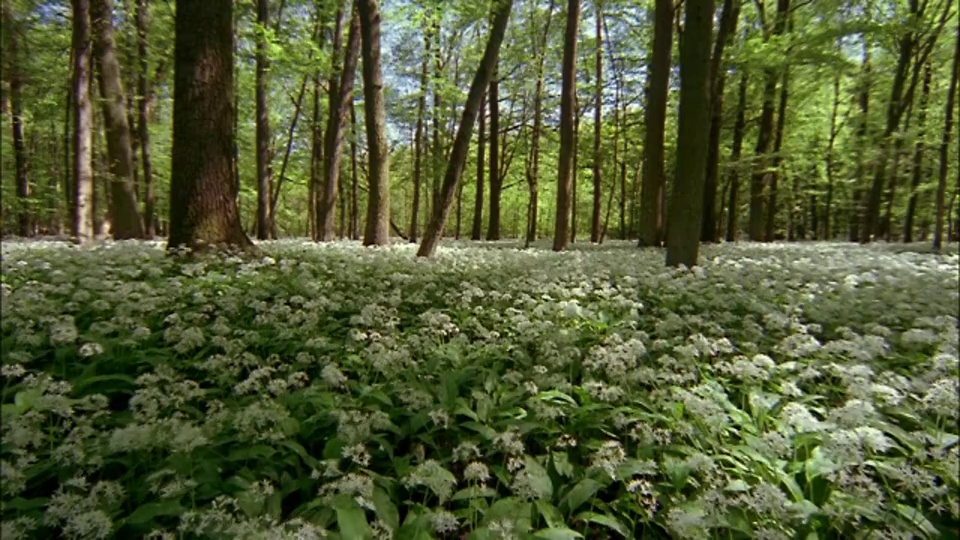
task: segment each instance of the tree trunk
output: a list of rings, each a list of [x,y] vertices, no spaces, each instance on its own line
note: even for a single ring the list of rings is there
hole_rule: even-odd
[[[835,177],[834,167],[835,161],[834,153],[836,140],[839,133],[838,118],[838,114],[840,102],[840,89],[841,75],[838,73],[834,78],[834,82],[833,87],[834,97],[831,114],[830,133],[826,158],[826,172],[828,181],[823,222],[823,229],[822,238],[830,241],[833,237],[833,232],[831,228],[831,216],[833,200]],[[816,215],[816,207],[810,209],[814,216]],[[814,228],[814,234],[816,234],[816,228]]]
[[[560,123],[560,148],[558,162],[558,183],[555,228],[553,244],[553,251],[563,251],[567,246],[570,224],[573,178],[576,174],[574,156],[576,152],[575,139],[576,95],[576,60],[580,6],[580,0],[567,0],[567,8],[562,67],[562,73]]]
[[[331,241],[335,239],[335,213],[338,194],[338,186],[343,139],[345,134],[348,109],[352,101],[354,82],[360,47],[359,17],[354,13],[350,18],[347,43],[342,62],[337,73],[331,76],[328,106],[328,118],[325,132],[323,173],[321,201],[318,214],[319,230],[318,240],[323,241]],[[337,48],[333,54],[339,55],[341,49]]]
[[[156,197],[154,191],[152,165],[152,156],[150,150],[149,124],[150,94],[148,90],[148,71],[149,67],[148,48],[149,12],[149,0],[137,0],[135,19],[137,34],[137,53],[139,65],[137,80],[137,106],[138,116],[137,127],[140,144],[144,198],[143,220],[145,237],[150,240],[155,234]]]
[[[643,154],[643,171],[641,187],[639,246],[661,246],[663,239],[663,195],[665,188],[664,145],[667,101],[669,97],[669,80],[671,68],[671,58],[674,6],[673,0],[655,0],[654,34],[649,77],[649,89],[644,117],[646,127]]]
[[[18,201],[18,234],[23,237],[33,236],[33,226],[28,199],[30,195],[30,189],[28,173],[27,151],[24,138],[23,109],[22,91],[23,85],[23,79],[20,68],[20,62],[19,43],[22,37],[22,29],[14,17],[9,2],[3,4],[3,19],[4,28],[7,39],[5,44],[6,76],[10,90],[10,113],[16,175],[16,193]]]
[[[775,236],[775,230],[778,188],[778,183],[781,172],[782,157],[781,153],[785,128],[786,114],[786,108],[788,100],[789,67],[785,67],[782,77],[777,116],[777,123],[773,151],[774,155],[772,169],[769,175],[769,188],[764,240],[771,243]]]
[[[500,206],[502,190],[502,178],[500,174],[500,139],[499,88],[498,73],[495,67],[489,87],[490,130],[489,143],[489,219],[486,240],[495,241],[500,239]]]
[[[90,12],[94,42],[94,52],[99,70],[98,76],[106,136],[109,166],[111,203],[110,207],[112,236],[117,239],[142,238],[144,233],[137,202],[137,197],[133,182],[134,164],[130,129],[127,121],[125,95],[122,87],[120,70],[116,52],[110,0],[92,0]]]
[[[945,200],[949,153],[948,149],[953,122],[953,116],[957,93],[958,79],[960,75],[960,22],[958,22],[955,48],[951,76],[946,103],[944,128],[940,147],[938,185],[936,195],[936,216],[933,243],[933,248],[938,251],[942,249],[943,239],[943,224],[946,211]]]
[[[73,59],[72,88],[74,107],[73,114],[73,179],[74,199],[72,221],[72,234],[76,241],[82,244],[91,243],[94,238],[94,183],[92,167],[93,151],[92,141],[93,131],[93,111],[90,96],[91,66],[91,50],[89,24],[89,0],[72,0],[72,39]]]
[[[680,43],[680,101],[678,117],[678,128],[676,176],[674,188],[671,194],[669,212],[671,220],[667,233],[667,246],[666,265],[671,266],[685,265],[689,267],[696,266],[698,259],[702,212],[703,192],[706,168],[708,132],[701,127],[709,122],[710,108],[709,72],[710,68],[710,41],[714,11],[714,0],[685,0],[684,35]]]
[[[860,227],[863,216],[863,194],[862,187],[869,168],[866,158],[866,146],[868,142],[869,126],[869,103],[871,75],[870,50],[870,43],[865,39],[863,45],[862,73],[860,87],[858,91],[858,103],[860,110],[860,120],[855,137],[857,141],[857,150],[855,178],[855,182],[851,198],[851,209],[849,219],[849,241],[854,242],[859,241],[861,232]]]
[[[271,151],[271,135],[267,97],[267,73],[269,69],[269,60],[267,56],[269,17],[269,0],[256,0],[257,27],[256,34],[256,76],[255,89],[256,111],[256,163],[257,185],[257,230],[256,235],[259,240],[264,240],[270,237],[269,211],[272,188]]]
[[[355,103],[351,102],[350,112],[351,116],[351,187],[351,233],[350,238],[357,241],[360,237],[359,219],[358,186],[358,138],[356,108]]]
[[[233,95],[232,0],[205,0],[201,2],[179,2],[175,17],[175,59],[173,141],[170,201],[170,227],[168,245],[171,249],[184,246],[196,249],[219,244],[245,249],[253,247],[240,222],[236,201],[233,161],[233,130],[234,120]]]
[[[740,11],[741,0],[724,0],[719,28],[711,60],[709,77],[710,93],[710,123],[703,207],[704,213],[700,238],[702,242],[716,242],[718,235],[716,224],[716,200],[719,172],[720,143],[722,131],[722,119],[723,99],[726,77],[722,70],[724,50],[731,36],[735,33]]]
[[[430,43],[429,36],[425,36],[424,43],[424,55],[421,62],[420,83],[420,94],[418,98],[417,119],[414,140],[414,188],[413,205],[410,229],[410,243],[417,243],[419,235],[419,215],[421,194],[424,147],[424,119],[426,111],[426,99],[428,76],[428,60],[430,52]]]
[[[537,64],[537,80],[534,93],[534,107],[533,130],[531,136],[530,167],[527,173],[527,180],[529,195],[527,216],[526,247],[536,240],[538,219],[539,172],[540,158],[540,141],[543,128],[543,96],[545,52],[547,41],[555,7],[555,0],[550,0],[547,16],[542,35],[535,44],[535,53]]]
[[[377,0],[358,0],[362,44],[364,95],[364,107],[368,155],[369,191],[367,201],[367,219],[363,241],[363,245],[388,245],[390,239],[389,218],[389,149],[386,134],[386,119],[381,62],[380,29],[380,14]]]
[[[591,243],[598,243],[600,238],[601,204],[601,180],[602,176],[601,163],[602,110],[603,88],[602,63],[602,0],[597,0],[596,4],[595,29],[596,48],[595,53],[595,88],[594,107],[593,176],[593,202],[591,226]]]
[[[310,237],[315,241],[319,240],[319,222],[320,178],[323,165],[323,133],[321,123],[321,98],[320,71],[314,71],[311,134],[311,150],[310,173],[308,188],[308,213],[310,224]]]
[[[435,207],[417,254],[420,258],[433,256],[443,231],[444,224],[449,212],[455,192],[465,165],[474,124],[477,120],[478,110],[485,90],[489,84],[496,66],[499,51],[513,4],[513,0],[505,0],[497,4],[491,31],[480,63],[472,81],[447,165],[440,196],[440,204]]]
[[[733,165],[730,172],[730,182],[728,206],[728,216],[725,241],[732,242],[737,241],[739,224],[739,190],[741,166],[738,162],[741,158],[743,142],[746,129],[746,102],[748,86],[748,74],[744,69],[741,73],[738,95],[737,113],[734,128],[733,145],[730,160]]]
[[[482,93],[479,108],[479,120],[477,154],[477,182],[475,199],[473,225],[472,230],[471,239],[475,241],[481,240],[482,236],[482,214],[484,203],[484,173],[486,165],[484,158],[486,144],[485,137],[485,95]]]
[[[570,199],[570,243],[575,243],[577,238],[578,210],[578,176],[579,168],[578,164],[579,160],[579,128],[581,116],[581,111],[579,105],[579,100],[576,94],[576,75],[574,75],[574,122],[572,140],[571,146],[572,150],[571,181],[571,187],[572,191]],[[615,187],[610,191],[615,192]]]
[[[915,215],[919,196],[918,190],[923,176],[923,156],[925,149],[924,139],[925,133],[925,124],[932,79],[932,67],[928,62],[925,67],[921,100],[918,118],[918,132],[913,155],[912,167],[911,190],[903,230],[903,243],[909,243],[913,242],[913,232]]]

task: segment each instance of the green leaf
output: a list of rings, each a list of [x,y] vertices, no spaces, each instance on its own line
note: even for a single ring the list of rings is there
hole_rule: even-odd
[[[580,521],[584,521],[604,526],[617,532],[624,538],[632,538],[632,536],[627,528],[616,518],[605,514],[601,514],[593,512],[584,512],[575,517],[575,520]]]
[[[553,487],[552,482],[546,469],[534,458],[530,456],[526,456],[525,461],[525,470],[530,481],[530,485],[541,498],[546,499],[552,499],[553,491]]]
[[[568,528],[554,527],[546,529],[542,529],[532,534],[536,538],[547,540],[566,540],[584,538],[583,535]]]
[[[559,510],[549,502],[544,500],[536,500],[534,503],[541,517],[543,518],[550,530],[556,530],[565,528],[565,523]]]
[[[574,468],[570,461],[567,453],[563,452],[551,452],[551,462],[558,475],[568,478],[572,478],[574,473]]]
[[[568,513],[573,512],[589,500],[593,498],[597,492],[604,487],[604,484],[591,478],[584,478],[573,487],[560,502],[560,507],[565,508]]]
[[[923,531],[929,539],[939,537],[939,533],[937,529],[921,512],[914,508],[903,504],[898,504],[894,507],[900,516],[919,530]]]
[[[372,500],[378,516],[381,520],[393,530],[397,530],[400,524],[399,517],[399,512],[387,493],[383,489],[375,488],[373,493]]]
[[[14,398],[15,410],[16,414],[22,414],[28,411],[33,407],[37,400],[42,395],[42,391],[38,388],[31,388],[16,393]]]
[[[141,525],[149,522],[159,516],[171,516],[180,515],[185,510],[180,504],[178,500],[169,500],[160,502],[150,503],[142,505],[125,519],[124,523],[128,525]]]
[[[25,499],[21,497],[17,497],[10,501],[3,503],[3,510],[13,510],[19,512],[27,512],[44,508],[49,503],[50,499],[46,498],[41,498]]]
[[[491,498],[496,496],[496,491],[490,487],[471,486],[458,491],[451,497],[451,501],[475,499],[476,498]]]
[[[136,380],[128,375],[118,374],[109,374],[85,378],[78,382],[75,388],[75,395],[81,396],[90,393],[97,393],[108,394],[127,390],[131,390],[136,387]]]
[[[477,433],[484,437],[487,440],[493,440],[498,434],[496,430],[486,425],[475,422],[463,422],[461,426]]]
[[[333,501],[333,506],[335,510],[337,518],[337,523],[341,536],[345,539],[359,539],[372,538],[372,532],[366,519],[364,511],[354,499],[347,495],[342,494],[336,496]]]

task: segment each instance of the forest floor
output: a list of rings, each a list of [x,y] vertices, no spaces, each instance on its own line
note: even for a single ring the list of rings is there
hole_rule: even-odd
[[[5,242],[2,247],[2,435],[0,466],[3,538],[321,538],[761,538],[956,538],[960,517],[958,309],[960,259],[955,248],[940,256],[912,246],[828,244],[746,244],[705,246],[697,269],[666,269],[663,250],[639,250],[624,242],[578,247],[567,253],[517,249],[516,242],[444,244],[433,261],[416,259],[411,244],[370,250],[357,244],[280,241],[260,244],[267,256],[255,261],[210,254],[187,261],[166,256],[160,243],[108,243],[82,249],[55,242]]]

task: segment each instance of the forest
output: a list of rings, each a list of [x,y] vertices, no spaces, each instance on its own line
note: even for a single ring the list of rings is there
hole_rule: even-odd
[[[0,34],[0,538],[298,539],[819,539],[960,538],[960,140],[960,16],[953,0],[2,0]]]

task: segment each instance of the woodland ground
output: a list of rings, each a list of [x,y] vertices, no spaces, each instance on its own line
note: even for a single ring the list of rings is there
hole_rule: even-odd
[[[559,254],[509,243],[443,246],[434,261],[416,260],[411,245],[369,250],[353,243],[276,242],[261,245],[267,257],[254,261],[215,255],[180,261],[165,255],[161,244],[112,243],[81,249],[54,242],[4,242],[2,249],[2,445],[2,539],[33,538],[394,538],[956,538],[960,517],[958,437],[958,254],[927,254],[903,246],[830,244],[749,244],[705,246],[695,271],[666,269],[663,252],[614,243]]]

